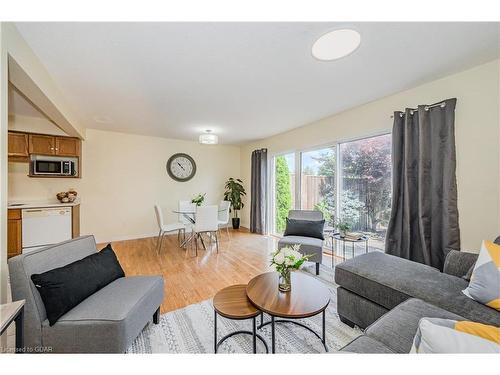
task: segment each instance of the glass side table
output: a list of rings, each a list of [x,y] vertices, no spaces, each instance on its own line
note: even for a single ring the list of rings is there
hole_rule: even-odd
[[[327,239],[330,239],[331,241],[331,247],[332,269],[333,267],[333,258],[335,253],[334,248],[334,242],[333,235],[336,234],[335,229],[334,227],[329,226],[325,226],[323,230],[324,240],[325,238],[325,244],[324,248],[327,248],[328,246]]]
[[[365,243],[365,253],[368,253],[368,245],[369,237],[364,235],[359,238],[355,240],[344,237],[341,237],[339,233],[331,233],[332,243],[332,269],[334,265],[333,255],[336,255],[335,246],[336,242],[339,241],[343,244],[342,245],[343,259],[346,260],[346,243],[352,243],[352,257],[354,257],[355,249],[355,245],[358,243]]]

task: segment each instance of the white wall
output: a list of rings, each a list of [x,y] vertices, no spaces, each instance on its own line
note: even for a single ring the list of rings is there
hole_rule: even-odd
[[[192,142],[103,131],[86,128],[86,140],[82,142],[82,167],[83,177],[79,179],[48,179],[27,177],[28,167],[27,163],[9,163],[9,200],[29,200],[54,199],[56,193],[71,188],[76,188],[82,200],[81,209],[81,234],[94,234],[99,243],[120,239],[136,238],[154,235],[158,233],[153,207],[156,202],[164,208],[166,222],[178,219],[171,211],[177,207],[178,200],[191,198],[198,193],[206,193],[207,203],[216,203],[222,198],[225,180],[230,177],[240,177],[240,147],[222,145],[208,146]],[[165,168],[168,158],[176,152],[183,152],[192,156],[197,163],[197,172],[194,178],[187,182],[176,182],[168,176]]]
[[[500,59],[420,86],[352,109],[307,125],[297,129],[242,146],[241,157],[241,176],[250,192],[250,164],[251,153],[254,149],[267,147],[270,155],[281,152],[298,150],[328,143],[356,138],[391,130],[392,122],[390,116],[394,111],[422,104],[428,104],[452,97],[457,97],[456,118],[457,172],[458,188],[458,201],[462,242],[462,248],[473,251],[478,249],[482,239],[491,239],[500,233],[500,161],[499,157],[500,143],[500,114],[499,110],[500,96],[499,86],[500,72]],[[242,225],[249,226],[249,203],[242,212]]]
[[[6,237],[7,231],[7,146],[8,110],[8,81],[13,75],[18,84],[30,89],[38,102],[58,116],[59,120],[64,120],[66,126],[77,136],[81,137],[84,133],[72,111],[61,92],[37,57],[18,32],[12,23],[0,22],[0,303],[7,301],[7,241]],[[8,67],[11,60],[12,64]]]

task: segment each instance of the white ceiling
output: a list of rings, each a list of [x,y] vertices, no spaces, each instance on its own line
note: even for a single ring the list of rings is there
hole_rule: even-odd
[[[64,93],[85,127],[192,140],[204,129],[213,129],[223,143],[238,143],[267,137],[311,122],[367,102],[500,57],[499,23],[15,23],[18,28]],[[331,29],[354,27],[361,35],[361,46],[348,57],[330,62],[319,62],[311,56],[311,46],[318,37]]]

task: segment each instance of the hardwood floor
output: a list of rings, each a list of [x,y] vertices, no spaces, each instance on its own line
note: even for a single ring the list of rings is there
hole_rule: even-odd
[[[156,254],[156,237],[124,241],[113,242],[112,246],[127,276],[138,275],[163,275],[165,295],[161,308],[161,313],[178,309],[211,298],[222,288],[236,284],[246,284],[255,276],[272,270],[269,265],[270,261],[270,254],[277,249],[278,238],[274,236],[266,236],[254,234],[243,228],[237,231],[229,230],[229,237],[225,230],[221,231],[219,249],[219,253],[216,252],[215,243],[209,249],[209,242],[205,241],[208,250],[204,250],[200,243],[197,257],[195,257],[194,247],[186,250],[180,248],[177,241],[177,235],[165,236],[160,254]],[[323,256],[323,264],[327,267],[331,267],[331,257],[329,251],[326,247]],[[337,256],[333,259],[335,264],[343,260]],[[97,248],[102,249],[107,244],[99,244]]]
[[[211,298],[222,288],[235,284],[248,283],[254,276],[271,270],[269,266],[270,253],[277,249],[277,237],[252,234],[242,228],[238,231],[230,231],[228,237],[225,230],[221,232],[220,240],[219,253],[215,251],[215,243],[210,250],[206,240],[207,250],[199,246],[197,258],[194,254],[194,249],[188,249],[188,253],[179,247],[176,235],[165,236],[160,254],[156,254],[156,238],[149,238],[116,242],[111,244],[114,249],[126,275],[163,275],[165,282],[165,297],[161,307],[161,313],[170,311]],[[98,248],[102,248],[106,244],[101,244]]]

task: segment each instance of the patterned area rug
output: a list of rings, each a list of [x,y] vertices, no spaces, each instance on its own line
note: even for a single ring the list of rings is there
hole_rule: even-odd
[[[214,313],[211,300],[206,300],[200,303],[191,305],[162,315],[158,325],[149,323],[127,351],[129,353],[213,353],[214,339],[213,325],[214,321]],[[331,353],[338,350],[362,333],[359,329],[353,329],[340,322],[336,310],[336,292],[337,286],[333,281],[333,270],[323,266],[319,276],[314,276],[326,285],[331,294],[331,301],[326,311],[326,327],[327,345]],[[321,353],[325,351],[319,339],[309,331],[293,324],[284,324],[276,323],[276,353]],[[218,353],[252,353],[252,339],[250,335],[235,335],[224,342],[219,348]],[[251,320],[237,321],[218,316],[218,339],[229,333],[238,330],[251,330]],[[321,314],[307,319],[297,320],[311,328],[316,332],[321,333]],[[267,341],[270,351],[271,335],[271,326],[267,325],[257,332]],[[258,339],[257,344],[257,353],[265,353],[265,346]],[[303,268],[302,272],[306,272],[314,275],[314,265]],[[266,321],[270,318],[265,314]]]

